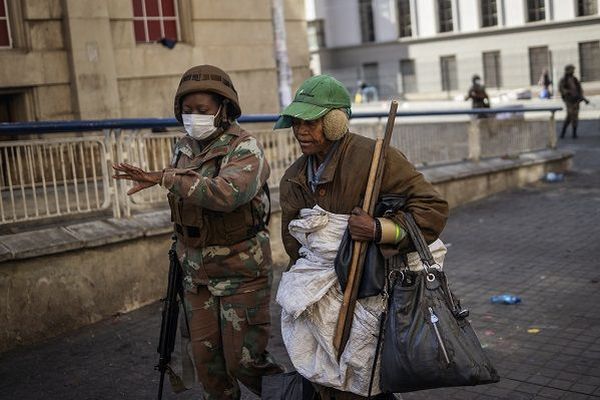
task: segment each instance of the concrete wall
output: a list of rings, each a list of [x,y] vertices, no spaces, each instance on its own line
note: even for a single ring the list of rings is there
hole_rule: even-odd
[[[67,119],[96,119],[122,117],[172,117],[172,99],[182,72],[192,66],[205,63],[215,64],[229,72],[238,90],[244,113],[272,113],[278,110],[276,65],[274,60],[270,0],[246,0],[241,7],[237,0],[179,0],[183,40],[171,50],[157,43],[134,43],[131,0],[51,0],[47,1],[23,0],[9,3],[16,40],[14,48],[0,51],[0,91],[21,90],[29,99],[29,109],[23,112],[27,120]],[[285,10],[289,58],[293,73],[294,90],[309,74],[308,63],[309,59],[303,2],[285,0]]]
[[[481,26],[480,9],[480,0],[457,0],[457,4],[460,11],[459,15],[461,32],[471,32],[479,30]]]
[[[397,39],[398,35],[397,12],[395,0],[373,0],[373,9],[376,41],[389,41]]]
[[[93,248],[15,261],[5,262],[0,265],[0,305],[0,352],[24,344],[41,341],[72,329],[92,323],[120,312],[132,310],[164,296],[168,266],[167,254],[170,235],[165,234]]]
[[[433,0],[428,0],[426,1],[418,1],[417,12],[417,16],[419,27],[419,37],[429,37],[437,35],[437,20],[438,22],[437,13],[437,9]]]
[[[330,48],[332,47],[358,45],[362,40],[361,36],[358,0],[328,0],[325,4],[321,5],[324,20],[325,18],[325,35],[326,47]]]
[[[11,24],[14,49],[0,49],[0,93],[8,91],[22,92],[27,99],[25,109],[19,114],[31,119],[69,119],[74,116],[70,99],[69,61],[66,38],[63,25],[64,9],[60,0],[54,0],[43,2],[29,0],[9,2],[9,16],[19,16],[19,20],[11,19]]]

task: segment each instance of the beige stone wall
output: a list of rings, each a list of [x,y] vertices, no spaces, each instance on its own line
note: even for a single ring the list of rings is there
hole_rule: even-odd
[[[278,111],[277,83],[276,65],[273,56],[273,41],[270,0],[247,0],[241,3],[236,0],[182,0],[180,9],[189,9],[188,13],[182,14],[182,24],[191,26],[189,35],[171,51],[159,44],[135,44],[131,24],[131,9],[115,1],[111,2],[111,28],[115,48],[122,117],[137,117],[146,116],[167,117],[172,115],[172,99],[181,73],[191,66],[207,63],[214,64],[229,72],[239,94],[243,112],[247,114],[258,113],[274,113]],[[287,0],[285,4],[289,56],[294,78],[294,89],[309,76],[306,36],[303,2]]]
[[[25,110],[20,110],[18,117],[31,120],[56,119],[70,119],[74,118],[70,98],[70,88],[69,65],[66,41],[63,27],[64,11],[60,0],[25,0],[8,2],[11,27],[14,45],[12,49],[0,49],[0,93],[11,91],[21,92],[26,97]]]
[[[127,0],[23,0],[8,3],[14,15],[11,22],[17,35],[14,49],[0,50],[0,91],[23,91],[28,99],[29,108],[23,115],[30,120],[92,119],[172,116],[172,99],[181,73],[191,66],[206,63],[215,64],[229,72],[237,88],[244,113],[276,113],[278,108],[276,64],[274,58],[270,0],[178,0],[183,40],[171,50],[157,43],[136,44],[134,39],[131,2]],[[285,0],[289,59],[293,73],[293,90],[309,75],[304,6],[302,1]]]

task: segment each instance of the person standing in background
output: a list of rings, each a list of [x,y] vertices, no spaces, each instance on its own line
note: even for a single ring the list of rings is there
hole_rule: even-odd
[[[482,83],[479,75],[475,74],[472,78],[472,85],[469,89],[468,93],[465,97],[465,101],[471,99],[473,109],[484,108],[490,108],[490,101],[488,96]],[[487,116],[484,114],[478,114],[478,118],[484,118]]]
[[[565,103],[567,113],[566,118],[563,124],[560,136],[562,140],[565,136],[566,130],[570,123],[572,129],[572,135],[573,139],[577,139],[577,132],[579,108],[579,103],[582,101],[589,105],[589,100],[583,96],[583,90],[579,81],[574,75],[575,67],[571,64],[565,66],[565,73],[559,83],[559,89],[562,99]]]
[[[551,90],[552,82],[548,69],[544,69],[539,79],[538,83],[542,88],[539,97],[542,99],[550,99],[552,96],[552,88]]]

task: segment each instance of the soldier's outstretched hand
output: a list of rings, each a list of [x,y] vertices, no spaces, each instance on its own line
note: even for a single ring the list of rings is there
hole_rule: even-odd
[[[134,181],[134,185],[127,193],[129,196],[137,192],[160,183],[162,178],[162,171],[145,171],[140,168],[127,163],[116,163],[111,166],[116,172],[113,176],[114,179],[122,179]]]

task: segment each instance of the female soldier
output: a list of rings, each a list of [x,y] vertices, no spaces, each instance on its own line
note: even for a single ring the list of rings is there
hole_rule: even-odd
[[[240,391],[236,379],[260,396],[261,376],[282,372],[266,350],[270,327],[269,299],[270,295],[271,255],[269,234],[265,224],[266,216],[264,187],[270,172],[262,147],[254,137],[240,127],[235,120],[242,114],[237,93],[228,74],[215,66],[202,65],[192,68],[183,74],[174,101],[174,115],[184,125],[187,135],[176,143],[171,166],[161,171],[147,172],[125,163],[115,165],[115,178],[132,180],[134,184],[128,195],[158,184],[169,190],[168,197],[177,243],[177,252],[184,274],[192,349],[197,375],[204,387],[208,399],[240,399]]]

